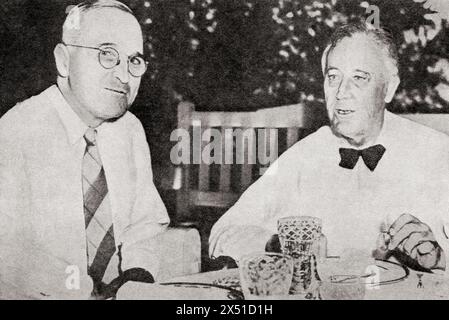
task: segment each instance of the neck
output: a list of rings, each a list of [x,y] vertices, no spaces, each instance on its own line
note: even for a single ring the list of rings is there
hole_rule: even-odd
[[[68,78],[62,78],[58,77],[57,81],[58,87],[64,98],[72,109],[83,122],[88,126],[92,128],[98,127],[103,121],[95,118],[83,107],[79,101],[75,96],[72,91],[69,83]]]
[[[376,121],[374,121],[370,127],[368,127],[366,131],[363,131],[351,137],[342,135],[341,137],[347,141],[352,147],[359,149],[367,148],[375,144],[380,134],[383,127],[384,121],[384,114]]]
[[[377,139],[377,135],[376,137],[369,137],[365,136],[361,137],[349,137],[343,136],[342,138],[346,140],[352,147],[359,149],[361,149],[374,145]]]

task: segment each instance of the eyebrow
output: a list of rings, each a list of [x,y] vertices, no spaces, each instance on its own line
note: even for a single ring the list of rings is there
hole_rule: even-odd
[[[138,57],[143,59],[146,60],[145,57],[145,55],[139,52],[136,52],[132,54],[128,56],[131,57]]]
[[[329,71],[334,70],[338,70],[338,68],[334,67],[327,67],[325,71],[326,75]]]
[[[374,72],[371,72],[360,69],[356,69],[352,71],[356,72],[360,72],[365,74],[368,75],[374,74]],[[327,67],[326,71],[326,75],[329,71],[334,70],[339,70],[338,68],[334,67],[330,66],[332,67]]]
[[[104,46],[116,46],[116,43],[106,42],[108,43],[101,43],[98,45],[99,47]]]
[[[355,69],[354,71],[356,72],[360,72],[366,74],[367,75],[371,75],[372,73],[373,72],[365,71],[360,69]]]

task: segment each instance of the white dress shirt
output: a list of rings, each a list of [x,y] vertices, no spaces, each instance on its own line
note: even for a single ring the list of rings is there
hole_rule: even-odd
[[[370,171],[360,157],[354,169],[346,169],[339,166],[340,158],[339,147],[350,147],[344,139],[337,138],[331,131],[330,127],[326,126],[295,144],[280,157],[259,180],[252,185],[232,208],[220,218],[211,231],[209,252],[211,256],[227,255],[237,259],[242,255],[255,251],[263,251],[270,236],[277,233],[277,221],[280,217],[299,215],[320,217],[323,224],[323,233],[327,238],[327,255],[340,255],[344,249],[355,249],[365,251],[369,254],[375,249],[380,230],[391,225],[402,213],[412,214],[431,227],[439,243],[449,255],[449,242],[443,228],[449,220],[449,137],[436,131],[390,113],[386,111],[384,124],[379,136],[374,144],[381,144],[387,149],[374,171]]]
[[[92,282],[87,272],[86,240],[81,172],[82,161],[86,146],[83,136],[87,128],[67,103],[57,87],[52,86],[40,94],[17,105],[0,119],[0,298],[88,298],[92,290]],[[116,246],[122,243],[122,270],[139,267],[149,270],[156,278],[158,270],[157,248],[152,247],[152,237],[165,230],[169,220],[166,209],[153,183],[149,149],[141,123],[135,116],[128,112],[115,122],[105,122],[97,128],[97,142],[107,180]],[[78,272],[80,281],[78,290],[77,277]]]

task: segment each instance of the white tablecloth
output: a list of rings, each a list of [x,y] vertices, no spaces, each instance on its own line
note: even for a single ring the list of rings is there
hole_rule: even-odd
[[[422,287],[418,287],[419,279],[416,272],[410,271],[409,275],[405,280],[394,283],[382,285],[377,287],[368,286],[365,293],[365,300],[379,300],[402,299],[422,300],[449,299],[449,279],[445,278],[441,275],[429,274],[422,274]],[[118,293],[117,299],[127,299],[131,300],[140,299],[159,300],[157,299],[170,300],[229,300],[228,291],[211,287],[204,288],[195,286],[193,287],[177,287],[172,285],[154,284],[149,284],[133,282],[129,282],[122,287]],[[168,282],[210,283],[210,284],[219,279],[228,278],[238,278],[238,269],[231,269],[212,272],[196,274],[173,279]],[[287,298],[291,299],[304,299],[300,296]]]

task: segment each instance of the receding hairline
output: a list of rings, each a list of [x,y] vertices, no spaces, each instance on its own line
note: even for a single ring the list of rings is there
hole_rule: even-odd
[[[378,40],[373,32],[361,30],[350,34],[339,39],[333,43],[332,42],[327,45],[324,51],[321,59],[322,73],[325,74],[328,66],[328,59],[331,52],[343,41],[347,39],[352,39],[358,36],[362,36],[375,48],[381,53],[383,62],[388,76],[393,76],[399,74],[399,68],[397,64],[397,60],[391,56],[388,51],[389,49],[386,44],[382,43]]]
[[[326,58],[326,62],[328,63],[328,61],[330,54],[334,52],[336,49],[340,50],[345,47],[344,42],[347,41],[354,40],[362,42],[362,43],[365,42],[370,50],[374,50],[377,52],[373,55],[376,55],[382,51],[382,48],[375,42],[370,39],[370,35],[362,33],[357,33],[350,36],[343,38],[337,43],[333,46],[329,46]],[[326,67],[328,67],[327,64]],[[367,48],[366,46],[365,49]]]
[[[104,8],[114,8],[130,14],[134,16],[133,12],[128,6],[121,2],[116,0],[88,0],[90,1],[85,1],[79,4],[74,6],[70,6],[70,11],[68,12],[68,16],[69,15],[75,11],[77,11],[81,13],[86,13],[92,10]]]
[[[106,10],[116,10],[125,14],[128,14],[134,20],[139,29],[142,33],[141,27],[137,19],[129,7],[122,3],[114,0],[98,0],[96,1],[85,2],[73,7],[69,12],[66,18],[62,27],[62,41],[65,42],[69,39],[72,40],[80,38],[83,34],[83,26],[87,21],[89,16],[96,13],[97,11]],[[77,28],[73,27],[77,25]]]

